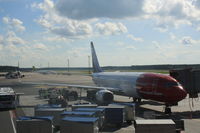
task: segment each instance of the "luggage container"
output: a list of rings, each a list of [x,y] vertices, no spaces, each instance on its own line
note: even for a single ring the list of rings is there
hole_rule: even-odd
[[[184,131],[185,130],[184,121],[185,120],[172,120],[175,122],[176,126],[176,130]]]
[[[87,97],[89,100],[96,101],[96,94],[98,90],[87,90]]]
[[[116,105],[118,105],[124,107],[125,119],[126,122],[128,123],[132,123],[133,120],[135,120],[135,104],[133,103],[112,103],[114,104],[109,104],[109,106]]]
[[[118,127],[120,127],[123,123],[125,119],[124,107],[123,106],[113,105],[111,106],[98,106],[98,108],[102,108],[105,109],[105,125],[109,125],[109,124],[113,125],[113,124],[117,126]]]
[[[53,133],[53,129],[52,122],[53,117],[52,116],[38,117],[30,117],[27,116],[23,117],[19,117],[16,121],[16,129],[17,133]]]
[[[39,97],[42,98],[47,99],[49,96],[48,90],[46,89],[41,89],[37,92],[39,93]]]
[[[76,105],[72,105],[72,110],[75,110],[77,108],[95,108],[99,105],[95,104],[76,104],[78,105],[74,104]]]
[[[98,118],[92,117],[66,117],[62,119],[61,124],[60,133],[97,133],[99,132],[98,125]]]
[[[35,109],[35,116],[53,116],[54,117],[53,120],[53,125],[57,127],[59,127],[60,123],[60,114],[64,112],[65,110],[65,108],[39,108]]]
[[[61,108],[61,105],[59,104],[39,104],[35,106],[35,109],[40,108]]]
[[[73,117],[71,116],[78,117],[95,117],[96,115],[96,113],[94,112],[82,112],[78,111],[80,112],[76,111],[64,111],[66,112],[61,113],[61,119],[68,116]]]
[[[155,115],[155,111],[144,111],[143,116],[144,119],[155,119],[156,113]]]
[[[78,108],[76,109],[75,110],[75,111],[90,112],[95,112],[96,113],[96,117],[98,117],[99,118],[98,123],[98,125],[99,129],[103,128],[104,123],[105,119],[105,109],[101,108]]]
[[[149,120],[135,120],[135,133],[162,133],[160,132],[165,133],[176,133],[176,127],[174,122],[170,119],[164,119],[160,120],[153,119]]]

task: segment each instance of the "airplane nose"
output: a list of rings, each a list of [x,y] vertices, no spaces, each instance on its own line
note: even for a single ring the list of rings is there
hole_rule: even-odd
[[[177,93],[176,91],[177,97],[177,101],[179,101],[183,99],[187,96],[187,94],[186,90],[184,90],[182,86],[178,86],[176,89]]]

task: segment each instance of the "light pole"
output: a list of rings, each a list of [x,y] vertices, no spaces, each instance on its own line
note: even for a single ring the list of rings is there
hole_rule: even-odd
[[[69,72],[69,68],[70,64],[69,63],[69,59],[67,59],[68,65],[68,74]]]
[[[90,56],[88,56],[88,67],[89,75],[91,73],[90,70]]]

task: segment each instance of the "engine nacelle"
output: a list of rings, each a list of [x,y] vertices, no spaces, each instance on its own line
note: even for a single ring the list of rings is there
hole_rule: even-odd
[[[108,90],[99,90],[101,91],[97,91],[96,94],[96,99],[99,104],[103,104],[104,105],[108,104],[112,102],[114,98],[113,92],[112,92]]]

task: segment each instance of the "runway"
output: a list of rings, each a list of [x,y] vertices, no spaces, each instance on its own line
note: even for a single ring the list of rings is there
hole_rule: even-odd
[[[37,100],[38,91],[40,88],[47,87],[47,86],[22,84],[22,82],[32,82],[59,83],[76,84],[81,85],[94,85],[90,76],[80,75],[53,75],[55,74],[44,75],[36,73],[25,73],[25,78],[19,79],[6,79],[2,77],[0,77],[0,86],[8,86],[12,87],[15,91],[20,93],[24,93],[24,96],[22,96],[21,101],[22,108],[17,108],[16,111],[1,111],[0,114],[0,124],[3,130],[0,130],[0,133],[15,133],[15,121],[18,116],[29,115],[33,115],[33,108],[30,107],[32,106],[46,102],[48,101],[42,100]],[[190,109],[189,102],[192,102],[187,98],[180,102],[178,106],[172,107],[172,111],[173,111],[175,116],[176,115],[184,119],[185,125],[185,132],[188,133],[195,133],[199,132],[200,128],[200,101],[197,99],[193,101],[195,106]],[[143,115],[144,111],[152,111],[160,113],[164,112],[163,111],[163,106],[162,104],[151,101],[144,100],[141,105],[140,110],[136,113],[138,120]],[[128,97],[118,96],[115,95],[114,99],[117,101],[126,102],[130,102],[132,101]],[[126,131],[126,129],[122,130],[114,131],[112,132],[119,132],[121,133]]]

